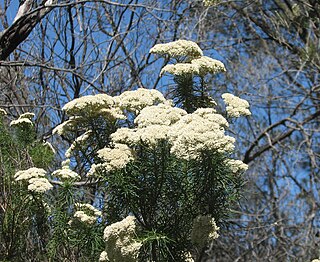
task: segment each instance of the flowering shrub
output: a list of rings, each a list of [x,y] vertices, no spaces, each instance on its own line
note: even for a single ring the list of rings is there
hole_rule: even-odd
[[[173,63],[164,67],[160,74],[172,74],[177,87],[168,100],[159,91],[142,88],[124,92],[118,96],[110,96],[106,94],[90,95],[75,99],[66,104],[63,108],[69,119],[54,129],[54,133],[62,136],[71,142],[60,169],[51,172],[49,181],[45,170],[38,168],[32,168],[16,172],[15,180],[28,180],[28,191],[45,193],[54,192],[49,200],[51,225],[52,230],[47,248],[51,258],[56,259],[65,256],[59,247],[64,246],[65,250],[80,248],[84,257],[98,259],[98,250],[102,261],[192,261],[192,257],[200,259],[208,244],[218,237],[218,225],[228,215],[230,205],[237,199],[242,182],[240,174],[246,170],[247,166],[239,160],[233,159],[235,138],[228,134],[229,124],[225,116],[234,117],[250,114],[249,105],[246,101],[228,94],[223,95],[227,113],[217,111],[217,104],[208,94],[205,79],[206,75],[224,72],[226,68],[222,62],[205,56],[199,46],[192,41],[180,40],[175,42],[157,45],[150,50],[152,54],[168,57]],[[31,119],[34,115],[23,115],[18,119],[27,119],[13,124],[25,128],[33,128]],[[92,242],[91,249],[80,239],[85,239]],[[31,122],[27,125],[18,124],[28,120]],[[105,226],[103,238],[102,230]]]
[[[242,182],[239,175],[248,167],[239,160],[232,159],[235,139],[227,134],[229,125],[227,119],[214,108],[218,105],[211,97],[199,93],[194,87],[193,78],[200,77],[203,83],[205,75],[226,71],[223,62],[204,56],[198,45],[190,41],[181,40],[172,43],[156,45],[150,52],[173,58],[173,64],[165,66],[160,74],[169,73],[173,75],[177,85],[171,101],[167,99],[158,91],[141,88],[134,91],[127,91],[118,96],[97,95],[78,98],[65,105],[64,109],[70,118],[56,129],[58,134],[75,139],[66,154],[67,159],[85,159],[86,174],[84,178],[99,180],[99,190],[105,195],[104,202],[106,209],[105,218],[111,225],[106,228],[105,232],[126,223],[126,219],[135,217],[134,225],[139,225],[139,232],[127,235],[125,241],[121,235],[110,233],[105,239],[107,248],[100,256],[100,261],[150,261],[154,260],[167,261],[172,260],[183,261],[190,250],[194,257],[200,257],[204,247],[211,241],[218,236],[215,221],[219,222],[229,213],[228,208],[237,195]],[[228,117],[237,117],[250,114],[248,103],[242,99],[224,95]],[[136,248],[130,248],[127,243],[135,243]]]

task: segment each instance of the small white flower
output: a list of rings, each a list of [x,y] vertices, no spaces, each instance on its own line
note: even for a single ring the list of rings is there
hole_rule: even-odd
[[[98,217],[102,215],[102,212],[97,209],[91,205],[90,204],[86,204],[76,203],[74,207],[78,210],[74,213],[74,217],[78,219],[80,221],[84,223],[90,224],[94,224],[96,221]]]
[[[84,96],[80,98],[77,98],[67,103],[63,108],[64,112],[65,110],[68,115],[82,115],[80,116],[94,115],[99,114],[101,109],[109,108],[109,109],[113,107],[115,104],[115,102],[112,97],[106,94],[98,94],[96,95],[92,95]]]
[[[227,165],[229,166],[233,173],[237,173],[246,171],[248,169],[248,165],[244,163],[240,160],[230,159],[229,158],[226,162]]]
[[[158,44],[154,46],[154,47],[150,49],[150,53],[152,53],[162,55],[168,55],[171,57],[189,57],[194,58],[199,57],[203,55],[203,53],[199,46],[194,42],[185,40],[178,40],[176,41],[163,44]]]
[[[241,117],[239,116],[244,115],[246,116],[251,115],[251,113],[249,109],[249,103],[245,100],[233,95],[229,93],[226,93],[222,95],[222,97],[226,105],[226,109],[229,117]]]
[[[52,173],[52,176],[54,176],[64,180],[65,179],[71,179],[75,180],[80,179],[80,176],[75,172],[69,169],[69,167],[62,167],[62,168],[57,170]]]
[[[19,117],[19,119],[26,118],[31,120],[35,115],[36,114],[29,112],[28,112],[21,114]]]
[[[106,243],[106,251],[105,249],[106,254],[104,254],[110,261],[133,262],[137,262],[138,260],[139,251],[142,245],[142,243],[134,239],[136,235],[137,226],[135,218],[133,216],[129,216],[119,222],[117,222],[106,227],[104,231],[104,239]]]
[[[162,103],[166,103],[166,100],[162,94],[162,93],[154,89],[148,90],[150,89],[140,88],[139,89],[132,91],[127,91],[122,93],[121,95],[116,98],[119,104],[120,108],[121,108],[130,112],[138,113],[144,108],[148,106],[156,105]]]
[[[186,75],[199,75],[200,73],[199,66],[197,65],[192,64],[188,63],[178,63],[176,64],[170,64],[163,67],[160,73],[160,77],[161,76],[165,73],[170,73],[170,74],[179,76]]]
[[[225,131],[224,129],[227,125],[227,121],[220,115],[215,113],[215,109],[207,110],[199,109],[193,113],[183,116],[181,119],[171,126],[168,135],[169,141],[172,143],[171,152],[179,158],[189,160],[198,158],[203,151],[208,150],[214,150],[220,153],[231,152],[234,148],[235,139],[229,136],[225,135]]]
[[[141,128],[153,125],[162,125],[169,126],[178,121],[182,116],[188,114],[185,110],[167,105],[163,104],[162,104],[155,106],[151,106],[144,108],[136,118],[134,122],[138,125],[139,128]]]
[[[125,167],[130,161],[134,160],[133,156],[132,151],[127,145],[123,144],[116,143],[113,148],[104,148],[98,151],[98,155],[101,160],[105,161],[102,165],[107,172],[117,170]]]
[[[28,180],[32,178],[37,178],[44,177],[46,175],[46,171],[44,169],[32,167],[26,170],[22,170],[17,172],[16,173],[14,176],[15,181],[26,180]]]
[[[37,177],[39,178],[32,178],[27,182],[29,182],[28,189],[30,191],[36,192],[39,193],[43,193],[53,188],[53,185],[48,181],[49,180],[45,178],[41,178]]]
[[[209,73],[211,74],[215,74],[221,72],[225,72],[226,70],[224,64],[220,61],[206,56],[202,56],[202,57],[194,59],[191,62],[191,64],[197,67],[199,72],[199,75],[203,75],[203,76]]]
[[[109,261],[108,256],[106,251],[104,251],[100,254],[99,261],[101,262],[105,262]]]

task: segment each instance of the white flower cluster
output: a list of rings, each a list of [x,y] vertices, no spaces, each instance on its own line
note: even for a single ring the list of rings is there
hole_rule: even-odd
[[[87,131],[75,139],[75,140],[67,150],[65,153],[65,157],[68,158],[70,158],[72,154],[72,152],[78,147],[76,146],[80,146],[86,142],[92,133],[92,130],[89,130]]]
[[[186,160],[198,158],[203,150],[214,150],[220,153],[231,152],[234,148],[235,138],[225,135],[224,127],[227,126],[227,122],[221,115],[208,111],[206,114],[204,109],[198,109],[193,113],[182,117],[178,122],[171,126],[171,128],[168,134],[170,140],[172,144],[171,152],[175,154],[179,158],[186,159]]]
[[[80,221],[84,223],[90,224],[94,224],[96,221],[98,217],[102,215],[101,211],[100,211],[91,205],[90,204],[86,204],[76,203],[75,205],[76,209],[80,209],[74,213],[74,217]]]
[[[162,55],[168,55],[171,57],[190,57],[195,58],[199,57],[203,55],[203,53],[199,46],[195,43],[191,41],[183,40],[176,40],[178,41],[171,42],[164,44],[158,44],[154,46],[154,47],[150,49],[150,53],[152,53]]]
[[[154,89],[150,89],[140,88],[139,89],[132,91],[127,91],[122,93],[117,99],[119,105],[121,109],[137,113],[141,111],[144,108],[148,106],[157,105],[155,104],[165,103],[166,101],[162,93]]]
[[[186,75],[198,75],[200,74],[199,67],[196,65],[188,63],[177,63],[175,64],[169,64],[162,68],[160,75],[161,76],[166,73],[179,76]]]
[[[83,125],[89,115],[92,117],[101,116],[109,120],[122,119],[126,119],[126,114],[132,112],[138,114],[144,107],[165,103],[169,103],[159,91],[155,90],[151,90],[143,88],[140,88],[134,91],[127,91],[121,94],[120,96],[112,97],[105,94],[91,95],[78,98],[66,104],[63,108],[70,117],[68,120],[59,125],[53,130],[53,134],[63,135],[69,132],[73,132],[78,125]],[[80,137],[74,142],[66,153],[66,157],[70,157],[72,152],[78,143],[79,144],[89,137],[89,129],[84,135]]]
[[[132,146],[142,143],[149,146],[155,146],[159,141],[167,138],[167,134],[169,129],[169,127],[162,125],[150,125],[150,126],[142,128],[128,129],[130,128],[121,128],[111,135],[111,139],[116,143],[123,143]]]
[[[203,57],[196,58],[190,61],[190,63],[182,63],[170,64],[163,67],[160,73],[160,77],[161,76],[165,73],[169,73],[171,74],[180,76],[185,75],[197,75],[204,76],[209,73],[211,74],[215,74],[221,72],[225,72],[226,70],[224,65],[221,61],[217,60],[211,58],[206,56],[201,56]]]
[[[111,135],[111,139],[116,143],[123,143],[132,146],[143,143],[149,146],[155,146],[161,140],[167,140],[172,144],[171,152],[179,158],[188,160],[195,159],[200,156],[201,152],[205,150],[215,150],[218,152],[231,152],[234,148],[235,139],[229,136],[225,135],[225,128],[228,127],[228,121],[221,115],[216,113],[215,109],[209,108],[200,108],[190,115],[184,110],[167,105],[163,105],[153,106],[144,108],[135,120],[136,128],[121,128]]]
[[[251,113],[249,109],[249,103],[245,100],[233,95],[229,93],[226,93],[222,95],[222,97],[226,105],[226,110],[228,114],[229,117],[239,117],[243,115],[247,116],[250,115],[251,115]]]
[[[195,262],[190,252],[187,252],[184,259],[185,262]]]
[[[104,251],[100,254],[99,261],[102,262],[108,262],[109,260],[108,259],[108,255],[106,251]]]
[[[26,112],[28,113],[21,114],[18,119],[14,120],[10,122],[10,126],[33,126],[33,122],[30,120],[34,117],[34,113],[32,113]]]
[[[29,185],[28,186],[28,190],[31,191],[39,193],[43,193],[53,188],[53,186],[46,178],[42,178],[38,177],[39,178],[32,178],[28,181]]]
[[[113,148],[107,148],[107,147],[102,149],[97,152],[100,159],[104,161],[105,162],[100,165],[108,172],[113,171],[125,167],[127,163],[128,163],[134,159],[132,152],[132,151],[127,145],[123,144],[116,143]]]
[[[106,94],[98,94],[96,95],[90,95],[78,98],[75,99],[67,103],[63,108],[64,111],[69,115],[77,115],[84,116],[87,114],[91,115],[95,115],[100,112],[101,109],[111,109],[114,105],[115,103],[114,98]]]
[[[105,228],[104,233],[104,239],[106,243],[106,249],[100,256],[100,261],[117,262],[117,261],[126,262],[133,262],[138,261],[139,250],[141,249],[142,243],[134,239],[136,235],[137,226],[135,218],[133,216],[129,216],[121,221],[110,225]]]
[[[171,125],[175,123],[183,116],[187,114],[187,112],[181,109],[173,107],[168,104],[159,104],[161,105],[147,107],[142,110],[135,120],[137,127],[133,129],[126,128],[122,128],[118,129],[115,133],[111,135],[112,140],[117,143],[124,143],[133,146],[141,142],[149,146],[154,146],[161,140],[167,139],[169,130]]]
[[[21,118],[26,118],[31,120],[35,115],[36,114],[29,112],[27,112],[22,114],[18,117]]]
[[[187,57],[184,63],[169,64],[162,68],[160,75],[161,76],[165,73],[173,74],[177,76],[190,75],[195,75],[204,76],[207,74],[214,74],[226,71],[224,64],[222,62],[203,55],[203,53],[199,46],[195,43],[191,41],[181,40],[176,41],[165,44],[159,44],[153,47],[150,51],[150,53],[154,53],[162,55],[167,55],[170,57]]]
[[[80,176],[75,172],[71,170],[69,166],[70,166],[70,159],[66,159],[66,160],[62,162],[61,167],[62,165],[62,168],[57,170],[52,173],[52,175],[57,177],[63,180],[70,180],[68,179],[75,180],[80,179]]]
[[[226,162],[227,165],[229,166],[233,173],[237,173],[246,171],[248,169],[248,165],[244,163],[240,160],[230,159],[229,158]]]
[[[44,169],[38,168],[33,167],[26,170],[22,170],[17,172],[16,173],[14,176],[15,181],[26,180],[30,180],[28,179],[34,178],[45,177],[46,173],[46,171]]]
[[[320,258],[318,259],[314,259],[310,262],[320,262]]]
[[[201,249],[206,246],[209,242],[219,237],[219,234],[216,232],[220,229],[216,225],[214,218],[213,218],[209,215],[203,216],[205,215],[201,215],[196,217],[193,221],[193,225],[191,233],[191,242],[195,245],[200,249]]]
[[[62,168],[57,170],[52,173],[52,177],[53,176],[57,177],[63,180],[70,180],[68,179],[75,180],[80,179],[80,177],[76,172],[72,171],[69,167],[70,160],[67,160],[62,162]]]
[[[202,57],[194,59],[191,62],[191,64],[197,67],[199,71],[199,75],[205,75],[209,73],[211,74],[215,74],[221,72],[225,72],[226,70],[224,64],[220,61],[206,56],[202,56]]]
[[[149,127],[147,126],[154,125],[162,125],[169,126],[173,124],[178,121],[181,117],[187,114],[188,113],[184,110],[179,108],[173,107],[167,104],[159,104],[161,105],[154,106],[150,106],[146,108],[143,109],[140,113],[135,119],[135,125],[136,123],[139,128]]]
[[[48,190],[52,189],[53,187],[49,181],[45,178],[46,172],[44,169],[38,168],[33,167],[26,170],[22,170],[17,172],[14,176],[15,181],[22,181],[24,180],[28,182],[28,190],[34,192],[43,193]]]
[[[0,108],[0,116],[4,116],[8,114],[7,113],[4,109]]]

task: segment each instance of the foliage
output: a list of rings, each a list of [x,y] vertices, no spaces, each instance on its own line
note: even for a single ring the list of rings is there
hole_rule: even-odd
[[[10,123],[12,130],[7,130],[3,123],[3,143],[7,143],[1,153],[10,167],[4,167],[2,178],[6,179],[3,185],[13,187],[5,200],[4,205],[9,207],[3,214],[2,223],[4,227],[2,231],[4,259],[24,259],[36,261],[49,260],[94,261],[100,256],[100,261],[185,261],[190,253],[197,261],[202,259],[210,242],[218,236],[215,222],[221,225],[230,212],[230,208],[238,199],[242,182],[241,175],[248,167],[240,161],[232,159],[235,139],[227,135],[228,121],[213,107],[217,104],[207,95],[199,96],[194,90],[194,71],[189,71],[175,78],[177,92],[172,93],[172,101],[168,100],[157,90],[140,89],[124,92],[118,96],[103,94],[85,96],[72,100],[63,107],[69,118],[53,131],[72,142],[65,153],[66,160],[62,162],[61,168],[48,175],[44,169],[48,170],[53,158],[52,146],[37,140],[31,113],[26,113]],[[179,41],[171,43],[175,51],[186,59],[185,66],[195,68],[188,58],[188,44],[202,52],[195,42],[185,41],[181,48]],[[204,74],[219,72],[211,70],[217,65],[224,69],[223,63],[208,58],[209,63],[201,71],[201,87],[204,92],[208,92]],[[191,234],[196,235],[195,229],[208,228],[202,232],[202,244],[193,245]],[[207,221],[205,225],[196,225],[196,221]],[[174,107],[171,101],[182,107]],[[104,239],[107,245],[104,252]],[[17,220],[23,222],[16,226]],[[15,153],[10,152],[15,147]]]

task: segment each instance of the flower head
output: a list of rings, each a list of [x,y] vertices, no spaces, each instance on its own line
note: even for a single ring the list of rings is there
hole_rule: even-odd
[[[170,105],[161,104],[156,106],[151,106],[144,108],[136,118],[134,122],[138,125],[139,128],[146,127],[152,125],[162,125],[169,126],[178,121],[182,116],[188,114],[185,110],[178,108],[170,106]]]
[[[98,217],[102,215],[101,211],[100,211],[91,205],[90,204],[86,204],[76,203],[74,207],[78,210],[74,213],[74,217],[79,221],[90,225],[95,223],[96,222]]]
[[[227,159],[226,161],[227,167],[228,165],[230,169],[231,169],[233,173],[237,173],[246,171],[248,169],[248,165],[244,163],[240,160],[231,159]]]
[[[108,172],[120,169],[125,167],[127,163],[128,163],[134,159],[132,152],[132,151],[127,145],[123,144],[116,143],[113,148],[104,148],[98,151],[98,155],[100,159],[104,161],[101,166]]]
[[[121,108],[128,111],[138,113],[144,108],[148,106],[156,105],[162,103],[166,103],[166,100],[162,94],[162,93],[154,89],[148,90],[150,89],[140,88],[139,89],[132,91],[127,91],[121,94],[117,99],[118,102],[120,107]]]
[[[138,261],[139,250],[143,244],[135,239],[137,228],[136,220],[133,216],[129,216],[119,222],[117,222],[106,227],[104,231],[104,239],[106,243],[106,249],[103,255],[108,258],[108,261],[112,261],[133,262]]]
[[[150,49],[150,53],[152,53],[162,55],[168,55],[171,57],[188,57],[195,58],[199,57],[203,55],[203,53],[199,46],[194,42],[185,40],[178,40],[176,41],[163,44],[158,44],[153,47]]]
[[[185,115],[177,122],[171,126],[168,135],[172,145],[171,152],[179,158],[186,159],[186,160],[195,159],[199,157],[204,150],[213,150],[219,152],[219,153],[230,152],[234,149],[234,145],[235,139],[225,134],[224,128],[227,124],[224,118],[214,112],[210,113],[205,111],[200,110],[191,114]]]
[[[59,178],[63,180],[68,180],[70,179],[75,180],[80,179],[80,178],[79,174],[78,174],[67,167],[62,167],[62,168],[57,170],[52,173],[52,176],[54,176]]]
[[[165,73],[167,73],[178,76],[189,75],[198,75],[200,74],[199,67],[200,66],[188,63],[179,63],[175,64],[170,64],[163,67],[160,73],[160,77],[161,76]]]
[[[239,117],[242,115],[251,115],[251,113],[249,109],[249,103],[245,100],[233,95],[229,93],[226,93],[222,95],[222,97],[224,101],[227,106],[226,107],[227,112],[230,117]]]
[[[30,191],[36,192],[39,193],[43,193],[53,188],[53,186],[48,180],[48,179],[41,177],[35,177],[37,178],[32,178],[27,182],[29,182],[28,189]]]
[[[44,169],[32,167],[26,170],[22,170],[17,172],[14,176],[15,181],[26,180],[30,180],[32,178],[40,178],[45,176],[46,175],[46,171]]]
[[[211,74],[215,74],[221,72],[225,72],[226,70],[224,64],[220,61],[206,56],[202,56],[191,61],[191,65],[195,66],[197,67],[199,72],[198,74],[203,76],[209,73]]]
[[[101,110],[103,109],[105,114],[105,109],[110,109],[116,104],[115,103],[114,98],[106,94],[98,94],[96,95],[92,95],[84,96],[80,98],[77,98],[67,103],[63,108],[64,111],[69,115],[87,116],[88,115],[92,116],[93,115],[97,115],[101,114]],[[109,112],[110,113],[112,113],[111,109]],[[112,114],[111,117],[115,117]]]

